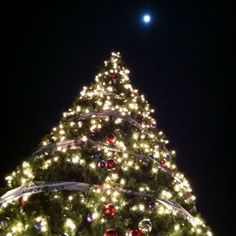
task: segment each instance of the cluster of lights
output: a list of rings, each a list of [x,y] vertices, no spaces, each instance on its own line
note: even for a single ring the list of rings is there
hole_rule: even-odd
[[[40,216],[36,218],[36,227],[38,223],[39,227],[38,229],[42,232],[47,232],[48,228],[48,226],[47,221],[44,217]]]
[[[161,205],[157,205],[157,214],[162,215],[174,214],[174,212],[170,209]]]
[[[24,225],[20,222],[18,222],[14,225],[13,225],[11,229],[12,233],[10,234],[14,234],[13,235],[17,233],[21,233],[25,230]]]
[[[161,195],[160,193],[160,197],[163,199],[167,199],[170,200],[172,197],[172,193],[166,190],[162,190]]]
[[[144,95],[139,95],[138,90],[133,88],[129,81],[129,70],[119,66],[120,53],[112,53],[111,61],[112,67],[110,69],[98,74],[95,78],[95,84],[90,87],[84,87],[80,94],[79,100],[93,100],[99,110],[108,110],[120,112],[124,116],[129,116],[134,112],[138,113],[142,108],[142,116],[147,122],[141,123],[142,129],[148,129],[156,125],[156,121],[149,115],[154,112],[146,101]],[[169,156],[174,157],[176,152],[161,148],[170,142],[165,139],[163,132],[160,130],[157,136],[151,129],[148,135],[143,132],[134,131],[132,135],[133,143],[132,148],[143,153],[148,154],[152,153],[153,158],[160,160]],[[119,191],[115,191],[111,186],[118,183],[122,186],[126,186],[127,180],[120,177],[118,173],[111,172],[106,176],[103,191],[99,188],[92,190],[99,196],[99,200],[104,203],[110,200],[118,205],[117,208],[127,205],[127,200],[121,199]],[[129,171],[131,168],[137,171],[141,169],[140,165],[127,153],[127,147],[122,139],[117,135],[117,139],[114,144],[115,148],[119,149],[123,153],[114,156],[114,152],[105,147],[102,150],[107,158],[112,157],[118,163],[122,164],[121,169],[125,172]],[[84,125],[82,121],[75,122],[70,120],[67,125],[60,123],[59,126],[52,129],[51,138],[56,142],[66,142],[67,138],[67,126],[80,128]],[[13,179],[22,173],[21,180],[21,184],[25,184],[27,181],[31,181],[34,177],[32,170],[31,164],[27,162],[23,162],[22,167],[22,171],[18,173],[14,172],[10,175],[6,177],[9,186],[11,187]],[[182,182],[180,184],[173,180],[173,190],[181,197],[192,191],[188,182],[182,173],[175,171],[174,175]],[[78,153],[66,159],[68,162],[95,170],[97,167],[97,163],[83,158]],[[117,95],[111,83],[104,82],[104,78],[108,78],[112,74],[119,74],[119,83],[123,85],[124,93]],[[105,123],[109,121],[108,116],[98,119],[94,115],[90,121],[89,131],[100,130]],[[78,105],[63,113],[64,118],[69,117],[83,113],[87,113],[92,112],[89,107],[85,107]],[[25,226],[20,222],[16,222],[12,227],[12,232],[7,233],[7,236],[14,236],[14,233],[21,233],[25,230]],[[65,229],[73,234],[76,229],[76,224],[71,218],[66,218],[64,225]],[[200,235],[205,225],[198,217],[191,231]],[[175,214],[172,210],[167,208],[157,203],[156,211],[158,215]],[[59,156],[55,156],[51,159],[43,161],[41,168],[45,170],[59,160]],[[37,217],[36,221],[40,226],[42,233],[48,230],[47,220],[42,217]],[[97,211],[93,211],[92,216],[93,220],[98,220],[103,224],[106,220]],[[144,212],[146,208],[144,204],[140,203],[131,207],[131,211],[137,211]],[[165,199],[171,199],[174,195],[168,190],[163,190],[159,197]],[[159,167],[153,163],[150,172],[155,175],[158,174]],[[144,193],[150,191],[150,187],[146,185],[139,187],[139,191]],[[166,167],[174,171],[176,168],[175,164],[166,161]],[[67,145],[64,147],[57,147],[58,152],[67,152]],[[118,125],[124,121],[120,118],[116,118],[113,122]],[[50,141],[46,139],[42,142],[43,147],[49,145]],[[175,223],[173,231],[179,231],[180,225]],[[84,134],[82,139],[85,143],[89,138]],[[74,196],[70,195],[67,200],[72,203]],[[83,194],[79,202],[85,203]],[[206,236],[212,236],[212,232],[208,231]],[[94,208],[96,204],[92,203],[89,207]],[[195,201],[195,196],[191,195],[191,200]],[[108,66],[109,62],[105,60],[104,65]],[[124,95],[129,93],[129,98]],[[58,198],[58,194],[53,197]],[[161,143],[160,146],[155,143]]]
[[[68,218],[65,220],[64,227],[66,230],[67,231],[73,234],[74,234],[74,233],[76,229],[76,225],[74,221],[70,218]]]
[[[6,232],[6,236],[23,235],[26,230],[30,227],[28,224],[23,224],[23,223],[19,221],[15,221],[17,222],[14,222],[9,230],[11,231],[7,233]],[[37,231],[38,230],[43,233],[48,231],[48,225],[47,221],[44,217],[40,216],[35,219],[35,225],[34,227]]]

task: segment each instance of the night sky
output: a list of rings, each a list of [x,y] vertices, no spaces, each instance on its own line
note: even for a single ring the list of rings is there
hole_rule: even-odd
[[[197,199],[197,208],[216,234],[226,236],[233,235],[233,208],[235,204],[233,200],[230,184],[233,177],[233,154],[229,152],[229,131],[231,124],[229,102],[229,91],[232,86],[232,78],[225,75],[225,68],[223,3],[203,1],[137,1],[102,0],[82,4],[81,1],[68,1],[52,3],[39,1],[24,2],[20,1],[5,8],[7,14],[3,31],[5,40],[3,61],[8,74],[0,77],[7,83],[1,87],[7,95],[2,94],[3,142],[0,177],[2,186],[4,176],[12,170],[34,151],[42,137],[50,131],[59,121],[62,113],[70,106],[82,87],[93,81],[99,67],[110,55],[110,51],[119,51],[131,72],[130,76],[132,84],[142,92],[155,110],[155,114],[159,127],[166,134],[170,141],[169,147],[177,150],[177,165],[189,180]],[[152,16],[152,21],[148,26],[141,23],[141,15],[148,11]]]

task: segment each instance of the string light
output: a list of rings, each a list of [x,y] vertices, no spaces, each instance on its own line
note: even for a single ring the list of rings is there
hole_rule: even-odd
[[[152,127],[152,125],[156,125],[156,121],[149,115],[154,112],[146,101],[144,95],[139,95],[138,90],[133,88],[129,81],[128,75],[130,72],[127,68],[122,68],[119,64],[120,53],[113,52],[110,61],[104,61],[107,70],[96,75],[95,78],[96,83],[90,87],[83,87],[79,99],[91,100],[101,110],[119,111],[125,117],[135,113],[142,114],[146,121],[139,125],[144,129]],[[136,129],[133,133],[131,138],[133,142],[131,147],[156,159],[167,158],[171,158],[177,154],[173,149],[170,153],[166,148],[162,148],[170,142],[164,136],[163,132],[159,130],[158,134],[148,129],[148,133],[140,132]],[[121,165],[121,169],[125,172],[134,169],[137,171],[142,171],[142,161],[139,166],[134,159],[128,154],[126,142],[122,139],[121,133],[117,132],[117,139],[114,146],[122,151],[115,156],[113,151],[103,148],[105,158],[111,158]],[[190,185],[183,175],[176,171],[176,165],[171,162],[166,162],[166,172],[170,170],[173,171],[173,175],[181,181],[181,185],[174,180],[172,189],[165,189],[161,191],[160,197],[164,199],[172,199],[174,190],[182,199],[187,192],[192,192]],[[107,185],[105,189],[93,189],[94,193],[100,195],[99,200],[103,203],[111,200],[117,203],[117,208],[127,205],[127,201],[121,199],[121,194]],[[75,128],[80,128],[88,124],[84,121],[70,121],[67,123],[61,122],[58,127],[53,127],[51,136],[52,140],[66,141],[67,131],[68,127]],[[32,168],[32,164],[28,162],[23,162],[21,171],[16,174],[15,172],[5,178],[10,186],[15,179],[19,178],[22,185],[28,182],[34,178],[34,174]],[[79,154],[66,159],[69,163],[78,164],[84,167],[87,166],[95,172],[97,167],[97,162],[88,160],[88,157]],[[111,120],[109,116],[101,118],[94,115],[91,119],[88,127],[90,131],[99,130]],[[103,80],[107,77],[114,73],[119,74],[120,82],[124,89],[124,93],[116,94],[116,88],[112,86],[112,83],[108,83]],[[86,107],[82,105],[77,105],[63,113],[63,117],[68,119],[76,114],[91,112],[91,107]],[[123,186],[127,185],[127,180],[121,177],[128,175],[128,173],[122,176],[118,173],[109,173],[105,178],[106,184],[112,184],[119,183]],[[21,233],[25,230],[23,223],[19,222],[10,227],[13,230],[5,235],[10,236],[14,236],[14,233]],[[43,160],[41,169],[45,170],[60,160],[58,156],[54,156],[51,160]],[[194,220],[196,226],[191,229],[198,234],[202,234],[203,230],[200,226],[206,226],[199,217]],[[64,226],[74,233],[76,229],[76,224],[71,218],[66,218]],[[159,205],[156,210],[159,215],[168,214],[176,215],[176,212]],[[46,219],[42,217],[38,217],[35,222],[40,222],[41,232],[46,232],[48,228]],[[132,206],[130,210],[143,212],[146,208],[144,204],[140,204]],[[157,177],[159,167],[154,164],[149,171]],[[56,151],[64,153],[68,153],[68,146],[64,147],[56,147]],[[150,191],[150,186],[140,186],[139,191],[143,193]],[[113,120],[116,125],[123,124],[124,118],[116,118]],[[97,210],[92,213],[92,219],[97,219],[101,216]],[[81,140],[86,143],[89,139],[82,131]],[[46,147],[51,143],[46,138],[41,144]],[[174,231],[180,231],[180,224],[174,224]],[[68,198],[69,202],[76,200],[71,194]],[[81,195],[80,202],[85,204],[85,198]],[[103,224],[107,219],[101,218],[98,220]],[[91,203],[89,207],[94,208],[97,204]],[[190,200],[195,201],[195,196],[191,195]],[[207,231],[207,236],[212,236],[211,232]],[[54,198],[59,200],[59,195],[55,195]],[[67,205],[63,209],[71,210]],[[111,69],[107,67],[111,61]],[[129,94],[130,98],[126,98],[125,94]]]
[[[73,220],[69,218],[67,220],[66,218],[65,226],[71,229],[71,230],[75,230],[76,226]]]

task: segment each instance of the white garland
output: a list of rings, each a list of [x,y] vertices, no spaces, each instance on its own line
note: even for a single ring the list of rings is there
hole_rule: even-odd
[[[23,185],[11,190],[7,192],[2,196],[0,198],[0,204],[7,203],[8,203],[19,198],[23,196],[29,196],[43,192],[45,190],[57,191],[59,190],[80,191],[84,191],[92,187],[96,189],[98,188],[102,188],[104,190],[111,189],[115,191],[126,193],[131,195],[151,197],[155,196],[152,194],[137,192],[130,190],[126,190],[121,188],[113,187],[109,185],[102,185],[104,186],[96,185],[91,185],[87,183],[75,182],[62,182],[54,183],[36,182],[28,185]],[[180,214],[186,219],[193,225],[196,225],[195,218],[180,205],[176,203],[169,200],[161,199],[156,199],[157,202],[161,204],[165,207],[174,212],[178,212]]]
[[[97,112],[93,112],[83,113],[79,115],[80,116],[74,118],[75,121],[78,121],[87,119],[93,116],[97,117],[110,116],[114,117],[115,118],[120,118],[126,121],[137,128],[142,131],[142,130],[147,131],[144,127],[143,127],[135,120],[129,116],[127,115],[121,115],[123,114],[117,111],[108,110],[104,110],[104,111]]]
[[[128,115],[124,115],[120,112],[118,111],[106,110],[102,110],[104,111],[92,112],[82,113],[79,115],[70,118],[73,119],[76,121],[78,121],[88,119],[91,117],[96,117],[111,116],[115,118],[120,118],[124,120],[135,127],[141,131],[144,131],[145,134],[149,136],[150,136],[149,130],[145,128],[141,125],[134,119],[130,116]],[[171,156],[169,153],[169,152],[166,147],[163,143],[161,143],[163,147],[163,148],[167,154],[168,155],[171,157]]]
[[[36,152],[34,155],[40,154],[41,153],[53,151],[58,150],[60,150],[64,148],[68,148],[68,146],[70,150],[76,150],[81,148],[85,142],[81,139],[77,139],[75,140],[67,140],[60,142],[56,143],[56,144],[44,147]],[[166,173],[173,178],[180,184],[183,182],[177,177],[171,173],[168,172],[167,169],[163,168],[157,160],[149,156],[148,156],[130,151],[126,151],[126,152],[137,159],[147,162],[153,161],[156,163],[157,163],[159,169],[164,172]],[[95,147],[99,147],[105,149],[115,152],[124,153],[124,151],[116,148],[110,147],[110,145],[88,139],[86,142],[88,143],[86,144],[90,144]],[[76,143],[81,143],[81,145],[76,145]]]
[[[55,190],[63,190],[78,191],[82,191],[86,189],[89,185],[85,183],[74,182],[70,182],[50,183],[46,183],[42,182],[41,184],[33,183],[29,185],[23,185],[9,191],[4,194],[0,199],[0,204],[11,201],[18,198],[22,196],[28,196],[42,192],[46,189]]]

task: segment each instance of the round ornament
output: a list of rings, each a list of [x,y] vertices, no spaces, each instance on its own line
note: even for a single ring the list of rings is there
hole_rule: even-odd
[[[142,230],[132,230],[129,232],[129,236],[142,236],[143,232],[142,234]]]
[[[96,152],[94,155],[94,156],[96,159],[100,159],[102,156],[102,152]]]
[[[106,166],[106,162],[104,160],[100,160],[98,163],[98,166],[101,168],[105,168]]]
[[[155,206],[155,202],[149,202],[147,205],[148,210],[149,209],[151,209],[155,208],[156,204]]]
[[[104,234],[104,236],[118,236],[118,235],[115,230],[111,229],[110,229],[106,230],[106,232]]]
[[[97,132],[96,131],[92,131],[89,133],[89,137],[94,138],[97,136]]]
[[[111,159],[109,160],[107,160],[106,165],[106,166],[108,169],[112,169],[115,168],[115,161]]]
[[[109,204],[105,205],[103,208],[103,212],[105,216],[110,217],[114,216],[116,214],[116,210],[114,206],[115,205]]]
[[[98,140],[100,136],[100,130],[97,129],[92,131],[89,133],[89,138],[91,138],[93,140]]]
[[[140,230],[145,233],[150,232],[151,232],[152,228],[152,224],[150,219],[144,219],[140,221],[138,225],[139,230]]]
[[[28,196],[24,196],[20,197],[18,201],[20,206],[24,206],[27,202],[28,200]]]
[[[87,220],[87,222],[91,223],[93,220],[93,215],[90,211],[90,213],[88,213],[86,218]]]
[[[115,74],[111,74],[109,78],[111,78],[109,79],[113,81],[117,80],[117,75]]]
[[[115,136],[111,134],[107,136],[106,139],[107,143],[112,144],[115,142]]]
[[[34,226],[34,227],[37,231],[41,231],[42,225],[40,220],[39,222],[37,222]]]
[[[166,160],[164,159],[163,158],[160,162],[161,167],[165,168],[166,166]]]

